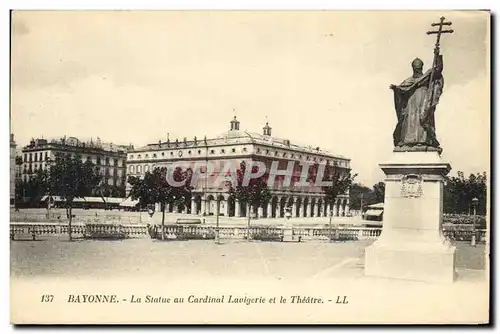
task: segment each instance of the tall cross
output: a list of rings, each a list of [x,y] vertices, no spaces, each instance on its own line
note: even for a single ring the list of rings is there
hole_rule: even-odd
[[[445,18],[444,16],[440,18],[440,22],[431,24],[432,27],[438,26],[439,27],[437,31],[433,30],[426,33],[429,35],[436,34],[437,36],[434,52],[433,63],[429,81],[430,101],[433,101],[434,91],[435,90],[431,89],[434,75],[435,67],[437,63],[437,59],[439,55],[440,47],[440,39],[442,34],[451,33],[455,32],[451,29],[443,30],[443,26],[451,26],[453,22],[445,22]]]
[[[431,26],[433,27],[437,26],[439,27],[437,31],[433,30],[434,31],[428,31],[427,33],[428,35],[437,34],[437,37],[434,51],[436,55],[437,54],[439,53],[439,48],[441,35],[447,33],[451,33],[455,32],[451,29],[443,30],[443,26],[451,26],[453,22],[445,22],[445,17],[441,17],[439,23],[432,23]]]

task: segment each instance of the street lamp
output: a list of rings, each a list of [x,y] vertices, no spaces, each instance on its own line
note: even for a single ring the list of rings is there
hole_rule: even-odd
[[[219,232],[219,224],[220,206],[220,199],[219,195],[217,195],[216,202],[216,220],[215,239],[215,243],[218,244],[220,243]]]
[[[472,200],[473,212],[473,232],[471,242],[471,246],[476,246],[476,208],[478,204],[479,201],[477,197],[474,197]]]

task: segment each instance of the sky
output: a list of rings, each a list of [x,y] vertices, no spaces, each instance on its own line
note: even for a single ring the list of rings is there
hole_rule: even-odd
[[[390,84],[398,84],[412,74],[411,63],[416,56],[424,61],[424,71],[431,64],[435,37],[425,34],[441,16],[453,22],[454,33],[442,36],[441,49],[444,60],[444,91],[436,111],[437,135],[443,149],[442,159],[451,163],[453,174],[460,170],[469,173],[489,171],[490,120],[489,17],[486,13],[467,11],[446,12],[426,11],[365,11],[106,11],[17,11],[12,14],[11,65],[11,129],[19,146],[25,146],[32,137],[59,138],[65,135],[85,139],[100,137],[102,141],[140,146],[169,138],[215,136],[228,130],[230,121],[235,113],[243,130],[261,132],[267,118],[275,136],[326,150],[350,158],[353,172],[358,174],[356,180],[370,187],[385,177],[378,165],[389,159],[393,148],[392,138],[396,117]]]

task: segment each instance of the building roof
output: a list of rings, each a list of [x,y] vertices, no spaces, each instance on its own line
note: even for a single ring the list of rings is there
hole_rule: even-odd
[[[118,145],[116,144],[103,142],[98,138],[95,140],[91,139],[88,141],[82,141],[75,137],[68,137],[64,136],[63,138],[49,140],[41,138],[33,139],[30,142],[30,144],[25,146],[22,150],[27,150],[43,148],[50,147],[60,149],[66,149],[88,151],[102,151],[118,153],[122,153],[126,152],[131,149],[133,149],[133,145]]]
[[[128,152],[135,152],[154,151],[164,149],[169,149],[195,147],[215,146],[237,144],[257,144],[302,152],[306,153],[330,156],[348,161],[350,161],[350,159],[340,155],[334,154],[325,150],[315,147],[303,145],[297,143],[293,143],[289,140],[272,136],[268,136],[258,133],[239,130],[228,130],[213,138],[206,139],[206,144],[204,139],[176,141],[159,142],[154,144],[150,144],[130,151]]]

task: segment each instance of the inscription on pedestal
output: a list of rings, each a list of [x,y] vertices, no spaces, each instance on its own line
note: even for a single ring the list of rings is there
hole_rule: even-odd
[[[422,196],[423,192],[422,188],[422,184],[423,180],[421,175],[413,174],[403,175],[401,182],[401,196],[408,198],[416,198]]]

